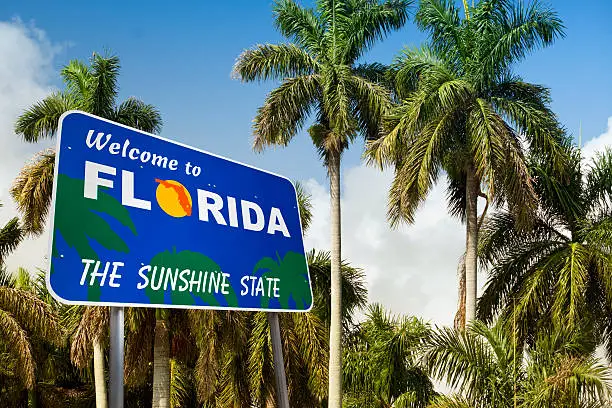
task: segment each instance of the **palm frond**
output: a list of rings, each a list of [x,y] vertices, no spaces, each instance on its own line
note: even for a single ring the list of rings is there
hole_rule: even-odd
[[[329,251],[316,251],[313,249],[307,253],[307,259],[313,288],[314,300],[314,307],[312,313],[316,314],[325,323],[328,328],[331,320],[331,310],[330,295],[331,281],[331,259]],[[367,289],[365,285],[365,276],[363,270],[352,266],[344,260],[341,265],[342,293],[342,314],[346,330],[352,321],[352,314],[361,307],[365,306],[367,298]]]
[[[311,223],[312,217],[312,202],[310,194],[308,193],[300,182],[296,182],[295,185],[297,196],[302,230],[305,235]]]
[[[87,105],[91,102],[91,96],[94,85],[94,80],[90,67],[80,60],[74,59],[61,69],[60,74],[62,77],[66,86],[66,90],[65,94],[69,95],[75,99],[85,109],[87,110],[91,107]]]
[[[315,102],[320,94],[317,74],[287,79],[276,89],[269,94],[263,106],[259,108],[254,122],[254,149],[261,151],[267,146],[277,145],[286,146],[295,135],[307,118]]]
[[[160,113],[153,105],[147,104],[136,98],[130,97],[119,105],[114,111],[111,119],[119,123],[151,133],[160,133],[163,124]]]
[[[37,142],[43,139],[54,137],[57,131],[59,123],[59,119],[64,112],[81,107],[73,97],[64,93],[53,93],[42,100],[35,103],[21,114],[18,118],[15,124],[15,133],[23,138],[26,142]]]
[[[586,177],[586,189],[585,200],[589,205],[593,213],[612,215],[612,148],[607,148],[602,152],[598,152],[592,160],[588,167],[588,173]]]
[[[91,73],[93,80],[93,90],[90,97],[90,105],[91,113],[103,117],[111,117],[113,113],[113,109],[118,92],[118,85],[117,83],[120,67],[119,57],[115,56],[104,57],[94,52],[91,62]]]
[[[353,76],[351,83],[352,92],[355,97],[355,107],[353,111],[353,115],[358,121],[360,131],[366,136],[366,140],[373,140],[377,138],[381,129],[381,118],[391,109],[391,96],[389,91],[383,86],[358,76]]]
[[[294,44],[264,44],[245,51],[238,57],[233,69],[233,75],[245,82],[270,80],[271,79],[278,79],[282,80],[302,76],[312,75],[318,71],[318,63],[312,56]]]
[[[343,51],[344,55],[340,60],[347,61],[354,61],[359,59],[365,51],[369,50],[373,44],[385,38],[388,33],[394,30],[401,28],[407,21],[409,14],[408,9],[415,0],[387,0],[380,3],[377,1],[361,1],[356,3],[362,7],[355,7],[354,11],[348,19],[340,19],[341,29],[344,33],[344,44]]]
[[[363,63],[353,67],[353,73],[358,76],[366,79],[374,83],[385,86],[386,88],[391,89],[393,88],[392,78],[390,74],[390,67],[380,63],[376,62],[374,63]]]
[[[418,27],[425,31],[429,32],[430,37],[433,48],[444,54],[449,60],[458,60],[467,58],[467,45],[462,34],[459,12],[453,1],[443,0],[426,0],[420,2],[419,8],[416,14],[415,19]]]
[[[11,194],[17,205],[18,209],[23,215],[23,229],[25,233],[40,234],[44,229],[52,197],[53,184],[55,164],[55,152],[50,149],[39,153],[27,164],[22,168],[11,189]]]
[[[110,313],[108,307],[92,307],[85,308],[78,327],[71,340],[71,351],[70,349],[71,360],[79,367],[85,367],[89,364],[93,350],[92,347],[94,341],[98,341],[103,344],[107,341]]]
[[[461,396],[457,395],[445,396],[447,395],[441,395],[435,399],[429,406],[429,408],[478,408],[477,406],[469,401],[465,398]]]
[[[310,52],[319,55],[323,52],[324,48],[323,40],[325,29],[314,10],[301,7],[292,0],[275,0],[273,10],[275,17],[274,21],[275,25],[283,35],[300,45]]]
[[[19,223],[19,219],[15,217],[0,229],[0,266],[4,263],[6,256],[15,249],[19,244],[23,238],[24,233]]]
[[[432,75],[432,72],[444,72],[452,71],[452,67],[449,67],[446,61],[445,62],[435,50],[425,45],[419,48],[404,48],[396,58],[393,63],[392,68],[395,74],[395,87],[399,97],[404,98],[417,89],[419,79],[423,74]]]
[[[535,49],[553,44],[554,40],[564,35],[564,26],[558,15],[552,8],[543,6],[540,2],[532,2],[526,5],[521,2],[517,2],[513,6],[501,7],[498,15],[499,19],[493,36],[488,43],[492,45],[491,49],[483,55],[482,66],[483,71],[493,74],[502,71],[510,65],[523,59],[527,54]]]
[[[29,332],[38,336],[57,346],[62,346],[64,341],[63,330],[60,325],[58,317],[50,305],[41,300],[33,292],[7,287],[0,287],[0,309],[10,313],[19,324]]]
[[[35,362],[31,345],[26,332],[11,314],[0,308],[0,323],[1,333],[0,337],[10,353],[18,361],[15,365],[15,371],[27,389],[33,389],[35,380]]]

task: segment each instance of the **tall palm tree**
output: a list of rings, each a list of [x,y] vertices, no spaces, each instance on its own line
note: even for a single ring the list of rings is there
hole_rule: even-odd
[[[348,391],[346,407],[383,408],[425,408],[435,394],[432,383],[419,361],[421,349],[430,333],[430,327],[417,318],[391,315],[378,304],[368,306],[366,320],[360,323],[349,338],[344,363],[345,384]]]
[[[582,162],[580,152],[573,148],[569,168],[564,177],[556,176],[546,161],[535,159],[530,162],[530,170],[534,177],[536,191],[542,200],[533,222],[533,229],[526,231],[520,228],[507,211],[499,211],[491,215],[484,224],[480,252],[482,262],[489,272],[489,279],[479,303],[479,317],[488,322],[498,314],[517,320],[522,337],[533,338],[537,329],[550,330],[551,326],[576,327],[591,333],[606,345],[608,355],[612,357],[612,287],[610,283],[612,278],[612,163],[612,148],[596,155],[589,163]]]
[[[89,65],[77,60],[72,60],[60,71],[65,85],[64,90],[52,94],[28,108],[18,119],[15,126],[15,132],[28,142],[37,142],[43,139],[55,137],[61,115],[70,110],[81,110],[130,126],[149,132],[158,132],[161,128],[162,122],[159,112],[152,106],[132,97],[119,104],[116,101],[118,93],[119,58],[115,56],[104,57],[94,52]],[[52,194],[55,154],[52,149],[41,153],[22,169],[13,186],[11,192],[23,217],[23,228],[25,232],[37,234],[43,231],[48,213]],[[104,365],[102,348],[97,336],[93,336],[95,376],[98,385],[96,398],[98,407],[106,407],[106,392],[101,387],[104,383]],[[103,310],[92,311],[87,316],[104,314]],[[93,326],[92,330],[103,331],[108,326]]]
[[[329,406],[339,408],[341,404],[342,379],[341,274],[340,179],[341,154],[358,135],[371,135],[377,132],[380,116],[389,106],[389,94],[386,89],[363,76],[364,67],[355,64],[372,45],[392,30],[401,27],[407,19],[407,10],[410,0],[317,0],[315,9],[303,8],[291,0],[277,0],[274,4],[275,23],[280,32],[292,42],[278,45],[265,44],[246,51],[238,58],[234,68],[235,75],[246,82],[274,79],[281,81],[281,85],[270,93],[256,115],[254,126],[254,148],[259,151],[270,145],[286,146],[302,127],[310,115],[314,114],[316,123],[308,130],[324,161],[330,181],[331,209],[331,255],[332,259],[330,352],[329,361]]]
[[[558,143],[562,137],[555,116],[549,108],[550,96],[548,89],[538,85],[527,83],[512,72],[513,65],[535,49],[549,45],[563,33],[563,25],[556,13],[537,1],[527,5],[509,0],[484,0],[471,7],[464,1],[465,18],[461,18],[453,0],[422,0],[415,20],[421,29],[429,33],[429,43],[421,48],[404,50],[393,67],[396,85],[395,95],[401,102],[387,118],[384,135],[371,145],[369,152],[370,160],[382,166],[395,165],[395,175],[389,195],[388,216],[393,227],[402,221],[412,223],[417,209],[444,170],[448,181],[449,212],[466,222],[465,272],[466,276],[466,314],[468,322],[475,318],[477,290],[477,245],[478,241],[477,202],[480,196],[495,204],[506,203],[516,218],[527,223],[537,201],[524,158],[525,145],[538,154],[549,156],[560,166],[564,158]]]
[[[430,407],[435,408],[545,408],[554,407],[581,408],[606,407],[612,390],[610,382],[611,376],[610,370],[588,351],[590,342],[583,333],[568,330],[543,333],[525,355],[521,346],[517,344],[516,337],[499,323],[489,328],[483,322],[473,321],[465,330],[445,328],[433,333],[426,347],[425,361],[433,376],[444,381],[457,392],[451,395],[439,397]]]

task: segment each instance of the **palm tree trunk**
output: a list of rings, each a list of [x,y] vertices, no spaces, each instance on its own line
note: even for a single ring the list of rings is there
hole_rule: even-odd
[[[465,321],[467,325],[476,318],[477,282],[477,256],[478,238],[477,201],[480,188],[473,165],[469,165],[467,172],[466,193],[466,239],[465,270],[466,278],[465,282],[466,298],[466,314]]]
[[[153,399],[152,408],[170,408],[170,340],[168,327],[165,319],[157,319],[155,327],[154,354],[153,392]]]
[[[101,343],[97,337],[93,342],[94,377],[96,404],[96,408],[108,408],[105,374],[104,355]]]
[[[28,408],[37,408],[38,404],[37,397],[36,389],[34,388],[27,390],[28,396]]]
[[[328,408],[341,408],[342,404],[342,322],[341,306],[342,304],[341,281],[341,220],[340,197],[340,152],[330,152],[328,160],[328,170],[330,181],[331,211],[331,310],[329,364],[329,385]]]

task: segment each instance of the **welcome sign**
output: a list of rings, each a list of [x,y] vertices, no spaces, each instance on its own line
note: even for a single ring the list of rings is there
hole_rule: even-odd
[[[312,305],[312,292],[303,243],[296,191],[292,183],[286,178],[81,112],[71,111],[62,116],[59,127],[51,221],[51,255],[47,284],[52,294],[65,304],[203,308],[279,311],[308,311]]]

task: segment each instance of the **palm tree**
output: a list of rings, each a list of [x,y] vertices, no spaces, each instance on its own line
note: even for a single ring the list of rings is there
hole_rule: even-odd
[[[543,408],[556,407],[579,408],[605,407],[612,389],[610,383],[610,370],[596,359],[594,355],[588,352],[590,342],[583,332],[571,331],[544,332],[525,354],[513,335],[504,326],[501,322],[490,328],[480,321],[473,321],[465,330],[445,328],[433,333],[426,347],[425,361],[433,376],[444,381],[459,392],[452,395],[439,397],[430,407],[435,408]]]
[[[378,304],[368,306],[366,320],[360,323],[349,339],[344,362],[345,385],[348,391],[346,407],[380,408],[401,407],[422,408],[427,406],[435,394],[432,383],[418,360],[422,346],[430,333],[430,327],[417,318],[391,315]]]
[[[385,122],[385,135],[370,146],[369,155],[371,160],[382,166],[395,165],[395,175],[390,192],[388,215],[393,227],[403,220],[412,224],[417,209],[439,177],[442,170],[447,173],[449,212],[466,222],[465,272],[466,276],[466,314],[468,322],[475,318],[477,290],[476,280],[478,231],[477,220],[477,199],[482,197],[495,204],[506,203],[518,219],[527,222],[536,204],[536,198],[524,159],[524,145],[540,154],[549,156],[559,165],[562,161],[559,143],[561,135],[555,116],[549,109],[550,97],[547,88],[525,82],[512,72],[512,66],[536,48],[551,45],[563,32],[563,25],[555,12],[536,2],[525,5],[507,0],[484,0],[471,7],[464,0],[465,18],[460,17],[454,1],[438,0],[422,0],[415,19],[419,27],[429,33],[430,43],[419,49],[405,49],[394,65],[396,96],[401,102]]]
[[[374,42],[382,38],[391,30],[401,27],[407,19],[407,10],[410,0],[317,0],[315,9],[302,8],[292,0],[277,0],[274,5],[275,23],[281,33],[293,42],[277,45],[265,44],[246,51],[239,57],[234,68],[235,75],[246,82],[274,79],[281,81],[281,85],[270,93],[258,111],[254,125],[254,148],[259,151],[271,145],[286,146],[301,128],[311,114],[315,115],[316,124],[310,127],[309,132],[324,161],[330,180],[331,210],[331,251],[332,263],[330,352],[329,361],[329,406],[339,408],[341,404],[342,370],[341,285],[340,167],[341,154],[358,135],[372,135],[378,131],[379,118],[389,105],[389,93],[385,88],[367,79],[362,74],[367,66],[356,66],[357,62]]]
[[[576,327],[591,333],[606,345],[608,355],[612,357],[612,307],[611,266],[612,244],[612,150],[607,150],[595,156],[590,163],[581,163],[580,151],[572,148],[570,165],[564,177],[556,176],[546,161],[535,159],[530,162],[530,170],[534,177],[536,191],[542,200],[533,222],[533,229],[526,231],[518,227],[508,211],[499,211],[489,217],[484,225],[480,251],[483,266],[489,269],[489,278],[484,292],[479,302],[479,317],[489,322],[497,313],[519,322],[521,336],[531,338],[540,330],[550,330],[551,326]]]
[[[161,128],[162,122],[159,112],[151,105],[146,104],[136,98],[129,98],[120,104],[116,101],[118,92],[119,58],[115,56],[104,57],[94,52],[89,66],[78,60],[72,60],[60,72],[66,86],[64,90],[50,95],[28,108],[18,119],[15,126],[15,132],[28,142],[35,142],[56,136],[60,116],[68,110],[81,110],[130,126],[149,132],[158,132]],[[24,232],[36,234],[43,232],[51,201],[55,158],[55,151],[49,150],[40,153],[34,160],[23,168],[12,187],[11,192],[23,216]],[[96,391],[99,408],[106,406],[106,392],[101,386],[104,382],[104,365],[102,348],[97,335],[92,338],[96,382],[99,386]],[[105,314],[104,310],[92,311],[87,316]],[[107,326],[93,326],[92,330],[105,330]]]

